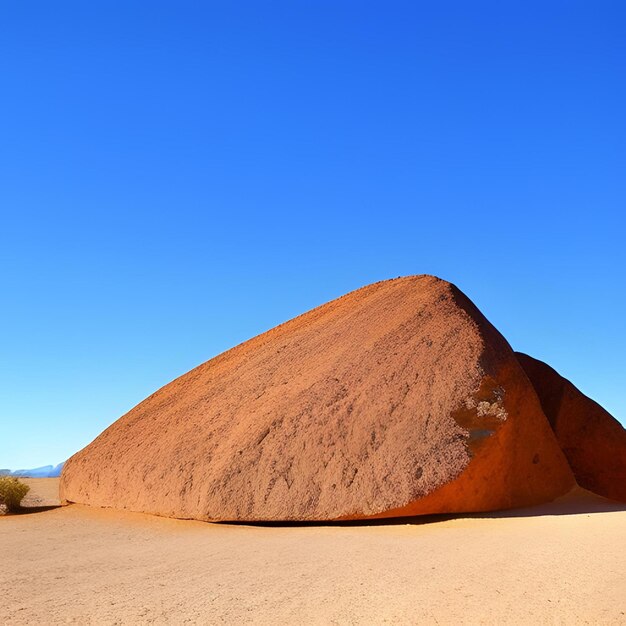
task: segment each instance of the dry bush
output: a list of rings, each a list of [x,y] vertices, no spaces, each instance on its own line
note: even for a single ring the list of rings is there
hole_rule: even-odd
[[[8,476],[0,476],[0,504],[3,504],[6,508],[8,512],[19,510],[21,501],[30,489],[30,487],[20,482],[17,478]]]

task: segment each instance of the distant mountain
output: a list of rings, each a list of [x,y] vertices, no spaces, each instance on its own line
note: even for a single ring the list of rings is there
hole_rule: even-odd
[[[55,466],[49,465],[31,469],[22,469],[13,471],[6,469],[0,469],[0,475],[6,475],[18,477],[41,478],[59,477],[64,464],[64,462]]]

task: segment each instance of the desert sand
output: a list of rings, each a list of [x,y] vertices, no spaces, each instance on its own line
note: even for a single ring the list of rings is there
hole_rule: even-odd
[[[578,489],[553,503],[505,512],[454,517],[440,516],[314,525],[236,525],[177,520],[136,513],[74,505],[0,518],[0,588],[0,624],[255,623],[259,624],[470,623],[559,623],[626,624],[626,506]],[[29,480],[32,490],[29,501],[40,507],[57,499],[58,479]]]

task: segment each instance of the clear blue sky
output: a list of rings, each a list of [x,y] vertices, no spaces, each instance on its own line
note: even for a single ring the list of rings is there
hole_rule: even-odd
[[[210,2],[11,2],[0,8],[0,299],[0,467],[26,467],[62,461],[158,387],[229,347],[332,298],[378,279],[429,272],[452,281],[467,293],[515,347],[547,361],[624,422],[626,418],[626,228],[626,8],[623,2],[370,2],[360,1]]]

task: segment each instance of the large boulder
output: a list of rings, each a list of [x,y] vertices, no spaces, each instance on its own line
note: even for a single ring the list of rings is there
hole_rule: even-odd
[[[626,502],[626,431],[618,421],[599,405],[580,391],[570,382],[545,363],[522,353],[517,353],[517,357],[534,387],[540,400],[543,410],[553,429],[579,485],[602,496]]]
[[[414,276],[372,284],[319,307],[223,353],[163,387],[109,427],[97,439],[66,462],[61,479],[61,497],[68,501],[200,520],[328,520],[500,509],[548,501],[568,491],[575,482],[533,389],[506,341],[457,287],[431,276]]]

